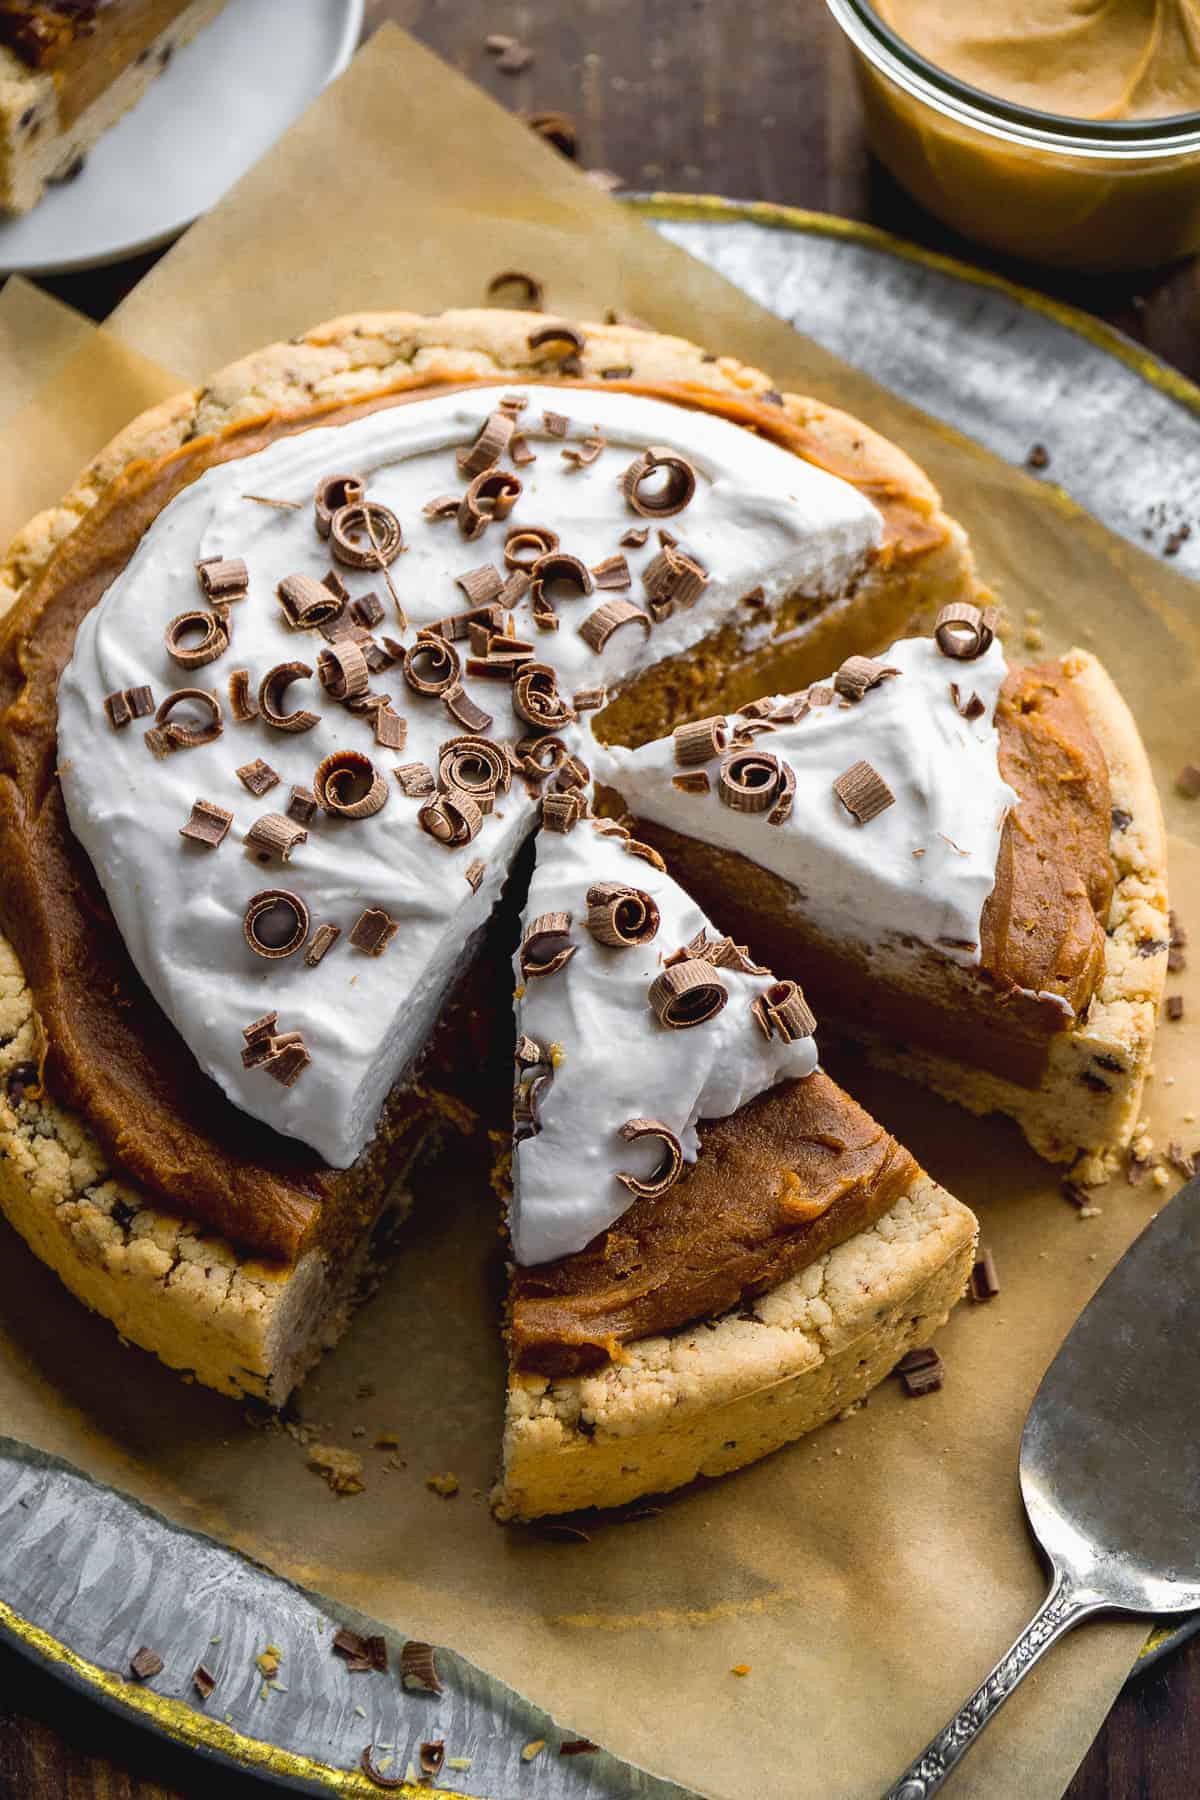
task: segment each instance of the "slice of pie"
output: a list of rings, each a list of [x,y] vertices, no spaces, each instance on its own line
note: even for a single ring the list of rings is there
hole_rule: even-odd
[[[9,0],[0,0],[0,212],[23,213],[33,209],[51,183],[72,178],[99,137],[133,107],[176,52],[217,16],[226,0]]]
[[[567,834],[540,833],[516,962],[518,1082],[510,1222],[515,1267],[509,1312],[510,1378],[502,1480],[494,1498],[501,1517],[524,1517],[620,1503],[738,1467],[803,1434],[856,1402],[943,1323],[971,1272],[976,1220],[818,1068],[813,1016],[796,981],[780,982],[729,937],[722,937],[647,848],[604,822],[582,821]]]
[[[589,835],[599,743],[646,744],[678,726],[810,683],[827,667],[933,622],[946,606],[977,619],[982,601],[963,534],[904,455],[845,414],[773,390],[765,376],[671,338],[520,313],[345,318],[259,353],[137,420],[11,548],[0,583],[12,606],[0,637],[0,923],[5,931],[0,1049],[0,1205],[40,1256],[128,1337],[212,1386],[280,1402],[345,1321],[377,1221],[403,1200],[402,1177],[431,1141],[507,1098],[512,1083],[509,951],[525,896],[530,840]],[[771,1094],[826,1092],[817,1073],[777,1083],[704,1125],[706,1143],[779,1111],[776,1167],[798,1169],[799,1114]],[[720,1285],[686,1318],[636,1315],[603,1336],[627,1358],[730,1313]],[[854,1223],[849,1241],[911,1242],[962,1216],[914,1171],[904,1229]],[[1139,798],[1126,834],[1147,846],[1146,908],[1157,907],[1148,780],[1134,735],[1125,747]],[[676,833],[686,837],[706,769],[693,746],[674,794]],[[850,1279],[844,1243],[793,1280]],[[897,1293],[933,1280],[933,1261],[887,1274]],[[549,1383],[607,1379],[582,1363],[567,1375],[559,1348]],[[704,1193],[704,1155],[675,1197]],[[952,1295],[935,1283],[923,1317],[941,1316]],[[796,1418],[822,1411],[806,1388]],[[518,1297],[513,1343],[531,1315]],[[846,1302],[846,1333],[867,1324]],[[751,963],[776,957],[748,939]]]
[[[1112,1171],[1134,1134],[1151,1057],[1169,947],[1163,820],[1136,726],[1105,669],[1083,650],[1035,667],[1010,666],[979,613],[952,607],[936,638],[899,641],[877,659],[851,658],[829,680],[633,750],[611,749],[606,773],[649,840],[722,929],[748,941],[784,976],[800,976],[824,1024],[844,1026],[879,1060],[979,1112],[1008,1112],[1040,1153],[1093,1181]],[[789,790],[785,818],[770,809],[771,782]],[[743,792],[755,770],[767,786]]]

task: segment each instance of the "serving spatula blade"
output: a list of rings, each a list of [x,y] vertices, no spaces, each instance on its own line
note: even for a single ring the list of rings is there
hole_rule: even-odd
[[[1163,1208],[1117,1265],[1073,1327],[1041,1383],[1026,1422],[1021,1447],[1020,1484],[1030,1523],[1052,1569],[1049,1591],[1037,1613],[985,1680],[886,1795],[884,1800],[923,1800],[938,1789],[994,1713],[1051,1644],[1088,1615],[1102,1611],[1163,1614],[1200,1610],[1200,1176]]]

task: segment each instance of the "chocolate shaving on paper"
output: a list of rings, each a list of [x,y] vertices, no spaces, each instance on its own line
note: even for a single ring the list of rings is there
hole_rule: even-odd
[[[201,1664],[194,1669],[192,1676],[192,1683],[202,1702],[206,1702],[216,1687],[216,1677],[205,1665]]]
[[[460,682],[455,682],[445,689],[441,696],[443,703],[456,722],[469,732],[486,733],[493,724],[493,716],[480,706],[468,695]]]
[[[341,935],[341,928],[330,922],[324,922],[317,929],[305,953],[304,962],[307,967],[316,967]]]
[[[713,716],[678,726],[673,733],[673,744],[676,763],[684,768],[703,764],[722,754],[728,741],[727,721],[724,716]]]
[[[406,1784],[405,1776],[391,1777],[379,1770],[374,1761],[374,1744],[367,1744],[360,1755],[360,1767],[366,1778],[376,1786],[386,1791],[394,1791],[402,1789]]]
[[[619,1135],[629,1143],[649,1137],[659,1139],[664,1153],[664,1159],[658,1173],[648,1181],[619,1171],[616,1178],[636,1197],[651,1199],[661,1197],[675,1184],[682,1172],[684,1159],[680,1142],[675,1133],[661,1121],[644,1118],[633,1118],[619,1127]]]
[[[598,883],[587,890],[587,910],[585,923],[588,930],[599,943],[616,949],[649,943],[657,934],[660,923],[659,909],[653,898],[643,890],[614,883]]]
[[[728,999],[728,990],[714,976],[712,966],[705,961],[691,960],[665,967],[649,988],[648,999],[660,1024],[672,1029],[685,1029],[705,1023],[722,1010]]]
[[[385,617],[385,609],[374,590],[352,601],[350,609],[352,615],[357,622],[367,628],[372,628],[382,622]]]
[[[520,965],[522,974],[526,980],[545,977],[559,972],[576,952],[577,946],[570,942],[571,915],[563,911],[537,916],[527,927],[522,938],[520,950]]]
[[[685,509],[695,495],[696,472],[688,460],[667,447],[651,446],[629,465],[621,477],[622,492],[631,508],[643,517],[658,518],[673,516]]]
[[[223,654],[229,647],[229,629],[224,619],[214,611],[194,609],[175,616],[165,628],[164,641],[168,655],[180,666],[188,670],[205,665]],[[201,635],[194,641],[190,641],[198,631]]]
[[[401,1684],[407,1689],[439,1695],[443,1692],[437,1669],[435,1647],[428,1643],[417,1640],[407,1640],[402,1649],[400,1661]]]
[[[251,689],[250,672],[246,669],[240,668],[231,671],[228,680],[228,689],[231,711],[235,722],[248,723],[259,716],[259,706]]]
[[[281,778],[273,768],[260,758],[250,763],[240,766],[235,772],[239,780],[254,797],[260,798],[278,784]]]
[[[775,982],[752,1003],[751,1009],[756,1022],[767,1039],[778,1036],[785,1044],[814,1036],[817,1022],[798,984],[792,980],[781,980]]]
[[[400,931],[400,922],[392,917],[382,908],[367,908],[362,911],[351,930],[347,941],[354,948],[373,957],[381,956]]]
[[[434,1778],[441,1772],[445,1761],[445,1746],[443,1740],[429,1740],[420,1742],[418,1749],[418,1767],[423,1777]]]
[[[214,694],[200,689],[188,688],[178,690],[166,696],[157,709],[155,717],[169,750],[196,748],[213,741],[223,733],[223,717],[220,705]],[[204,723],[181,723],[170,717],[177,706],[195,704],[206,716]],[[145,741],[150,742],[149,732]]]
[[[338,618],[345,608],[345,593],[330,585],[329,576],[323,581],[304,574],[294,574],[285,577],[277,584],[275,592],[287,620],[294,629],[303,630],[318,628]]]
[[[888,679],[899,676],[899,669],[865,656],[853,655],[844,660],[834,677],[833,684],[836,693],[854,702],[862,701],[865,694]]]
[[[392,710],[390,704],[386,704],[375,710],[374,721],[374,734],[376,743],[388,750],[403,751],[407,738],[407,720]]]
[[[846,809],[860,825],[868,823],[893,804],[895,797],[883,779],[868,762],[860,759],[834,781],[833,790]]]
[[[243,558],[212,557],[203,560],[194,566],[202,596],[210,603],[232,603],[245,598],[248,592],[249,578],[247,566]]]
[[[285,863],[289,861],[292,851],[307,840],[308,834],[305,829],[280,813],[265,814],[253,824],[243,840],[257,861],[266,862],[276,858]]]
[[[935,621],[934,634],[939,650],[946,656],[954,660],[973,660],[985,654],[994,639],[995,615],[990,609],[986,611],[965,602],[953,602],[941,607]]]
[[[472,607],[484,606],[495,599],[503,588],[503,578],[492,564],[485,564],[455,577],[455,582],[461,589]]]
[[[199,798],[193,801],[189,821],[179,830],[181,836],[209,848],[216,848],[222,843],[233,822],[233,813],[211,802]]]
[[[495,305],[504,304],[522,306],[530,310],[541,312],[545,297],[543,283],[535,276],[522,270],[506,269],[496,274],[488,281],[485,292],[488,303]],[[518,290],[516,302],[511,299],[506,303],[500,299],[506,288],[514,288]],[[514,47],[510,40],[497,54],[510,50]]]
[[[164,1666],[163,1659],[153,1650],[147,1646],[141,1646],[130,1659],[130,1667],[133,1675],[140,1681],[148,1680],[161,1672]]]
[[[598,655],[616,631],[626,626],[635,624],[641,627],[644,636],[648,638],[652,624],[647,614],[627,600],[618,599],[605,602],[589,615],[579,627],[579,634]]]
[[[266,959],[282,959],[294,954],[305,942],[308,936],[310,923],[308,908],[300,897],[286,890],[265,890],[252,897],[244,913],[243,928],[246,942],[254,953]]]
[[[271,728],[291,733],[298,733],[311,729],[320,722],[317,713],[300,709],[290,712],[284,710],[284,696],[291,685],[300,680],[311,678],[313,674],[311,665],[296,661],[273,666],[262,679],[258,693],[258,707],[264,722]]]
[[[354,750],[339,750],[325,757],[316,770],[313,785],[319,804],[328,812],[340,817],[357,820],[372,816],[383,808],[388,798],[389,790],[385,779],[366,755]]]

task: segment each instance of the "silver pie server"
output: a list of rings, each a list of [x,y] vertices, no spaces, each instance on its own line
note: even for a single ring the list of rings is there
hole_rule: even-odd
[[[984,1681],[892,1787],[883,1800],[922,1800],[939,1789],[993,1715],[1052,1644],[1088,1616],[1104,1611],[1165,1615],[1200,1610],[1200,1181],[1197,1176],[1166,1205],[1120,1261],[1075,1324],[1040,1385],[1023,1430],[1019,1481],[1030,1523],[1050,1566],[1049,1591],[1038,1611]]]

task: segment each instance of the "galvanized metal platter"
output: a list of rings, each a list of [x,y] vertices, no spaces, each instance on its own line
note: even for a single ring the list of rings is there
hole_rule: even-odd
[[[187,1746],[214,1768],[248,1770],[291,1792],[368,1795],[379,1792],[357,1768],[368,1739],[392,1778],[404,1775],[416,1738],[440,1739],[470,1767],[445,1770],[437,1791],[499,1799],[519,1788],[544,1800],[605,1800],[606,1795],[681,1800],[684,1791],[601,1753],[522,1764],[522,1746],[572,1736],[569,1720],[556,1721],[462,1656],[439,1653],[442,1695],[412,1695],[395,1682],[362,1684],[328,1653],[337,1627],[383,1632],[395,1667],[403,1638],[282,1579],[219,1543],[188,1532],[54,1459],[0,1436],[0,1634],[76,1690]],[[1002,457],[1023,462],[1041,419],[1054,422],[1055,481],[1108,527],[1200,579],[1200,535],[1176,538],[1178,526],[1200,510],[1200,391],[1118,334],[1083,316],[994,278],[905,246],[867,227],[818,215],[704,198],[649,196],[630,201],[666,235],[829,349]],[[223,1663],[246,1671],[215,1712],[206,1709],[192,1683],[195,1643],[220,1640]],[[264,1707],[253,1657],[267,1639],[282,1650],[288,1681]],[[127,1679],[129,1644],[156,1645],[167,1664],[152,1688]],[[1141,1664],[1178,1642],[1193,1626],[1151,1637]]]

